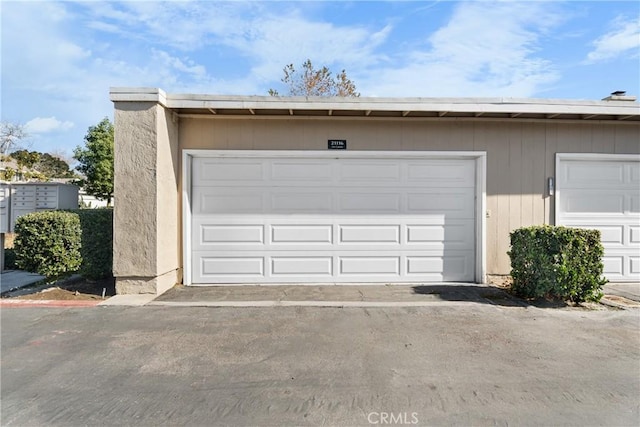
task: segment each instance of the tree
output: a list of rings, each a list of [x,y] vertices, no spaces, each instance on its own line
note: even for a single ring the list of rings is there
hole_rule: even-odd
[[[105,117],[98,125],[89,127],[85,139],[85,148],[78,146],[74,151],[74,157],[80,164],[75,168],[83,174],[85,178],[80,180],[80,184],[88,194],[92,195],[101,200],[106,200],[108,205],[110,205],[113,194],[114,160],[114,128],[112,123]]]
[[[355,84],[347,76],[344,69],[338,75],[334,77],[329,69],[325,66],[318,70],[316,70],[308,58],[302,65],[302,74],[298,74],[293,64],[286,65],[283,70],[284,76],[281,80],[284,84],[288,86],[288,95],[297,96],[327,96],[350,97],[359,97],[360,95],[356,90]],[[278,90],[269,89],[269,95],[274,96],[279,96]]]
[[[34,166],[34,168],[46,176],[53,178],[72,178],[74,175],[70,168],[68,163],[55,155],[48,153],[42,153],[38,162]]]
[[[32,169],[37,162],[39,162],[41,155],[41,153],[35,151],[23,150],[17,150],[11,153],[9,157],[13,158],[21,169],[23,168]]]
[[[17,150],[8,155],[16,161],[21,171],[25,168],[30,172],[38,172],[46,178],[72,178],[74,174],[70,169],[69,164],[56,156],[49,153],[42,153],[35,151],[21,150]]]
[[[26,139],[28,135],[23,125],[15,123],[5,122],[4,121],[0,123],[0,154],[5,155],[10,151],[19,147],[18,146],[20,141]]]
[[[53,157],[63,161],[68,165],[70,166],[75,162],[73,158],[73,155],[69,155],[66,151],[60,148],[54,148],[47,151]]]

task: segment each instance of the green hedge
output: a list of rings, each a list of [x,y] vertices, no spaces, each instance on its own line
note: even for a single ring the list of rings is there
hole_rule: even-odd
[[[67,276],[78,270],[81,263],[80,247],[81,243],[81,234],[80,221],[78,215],[69,212],[55,211],[43,211],[30,213],[17,218],[15,227],[16,237],[14,241],[14,248],[16,255],[16,264],[18,268],[46,276],[48,280],[53,280]]]
[[[602,296],[602,286],[608,281],[602,277],[603,267],[602,261],[603,247],[600,241],[600,232],[596,230],[548,226],[533,226],[517,229],[511,233],[511,251],[508,253],[511,259],[511,275],[513,279],[512,291],[518,295],[527,298],[552,297],[576,302],[587,301],[599,301]]]
[[[28,214],[18,218],[16,222],[16,237],[14,245],[16,257],[16,266],[27,271],[36,272],[45,276],[50,280],[63,277],[75,272],[90,280],[112,277],[113,223],[113,209],[81,209],[69,211],[45,211]]]
[[[103,209],[81,209],[70,211],[79,216],[80,223],[82,231],[81,244],[81,249],[82,263],[80,267],[79,272],[82,276],[88,279],[94,280],[111,277],[112,276],[113,252],[113,209],[109,208]]]

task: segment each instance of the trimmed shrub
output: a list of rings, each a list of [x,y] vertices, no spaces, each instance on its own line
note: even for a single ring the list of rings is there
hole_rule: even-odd
[[[68,276],[79,269],[81,262],[80,246],[81,242],[81,230],[78,215],[69,212],[55,211],[43,211],[30,213],[20,217],[16,221],[15,229],[16,235],[14,246],[16,257],[16,264],[18,268],[46,276],[49,281]]]
[[[79,274],[88,279],[95,280],[112,277],[113,251],[113,208],[105,208],[103,209],[81,209],[70,211],[79,216],[82,233],[81,242],[81,249],[82,263],[79,270]]]
[[[17,268],[16,265],[16,257],[15,250],[12,248],[8,248],[4,250],[4,268],[7,270],[13,270]]]
[[[511,259],[511,275],[513,279],[512,289],[516,295],[527,298],[552,297],[576,302],[589,301],[599,301],[602,296],[602,286],[608,281],[602,277],[603,267],[602,261],[603,247],[600,241],[600,232],[596,230],[549,226],[533,226],[516,229],[510,234],[511,250],[508,254]]]

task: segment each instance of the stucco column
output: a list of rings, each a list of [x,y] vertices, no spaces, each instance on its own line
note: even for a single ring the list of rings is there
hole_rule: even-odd
[[[111,91],[115,106],[114,199],[114,250],[113,269],[116,280],[116,293],[121,294],[146,293],[160,294],[181,281],[179,202],[179,180],[178,117],[159,102],[134,102],[121,100]]]

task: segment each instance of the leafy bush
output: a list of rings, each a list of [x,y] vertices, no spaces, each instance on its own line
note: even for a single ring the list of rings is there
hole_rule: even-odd
[[[570,300],[575,302],[588,301],[599,301],[602,296],[601,288],[608,281],[602,277],[603,267],[602,261],[603,247],[600,241],[600,232],[596,230],[549,226],[532,226],[515,230],[510,234],[512,250],[508,253],[511,259],[511,275],[513,279],[512,289],[516,295],[528,298],[550,297]]]
[[[82,263],[78,272],[87,279],[94,280],[112,277],[113,251],[113,211],[110,207],[103,209],[81,209],[70,211],[79,216],[82,233],[80,250],[82,258]]]
[[[4,251],[4,268],[7,270],[12,270],[16,269],[16,257],[15,250],[12,248],[6,248]]]
[[[67,276],[78,270],[81,263],[80,247],[81,243],[81,230],[78,215],[69,212],[55,211],[43,211],[30,213],[20,217],[16,221],[15,229],[16,235],[14,246],[16,257],[16,264],[18,268],[46,276],[49,281]]]

